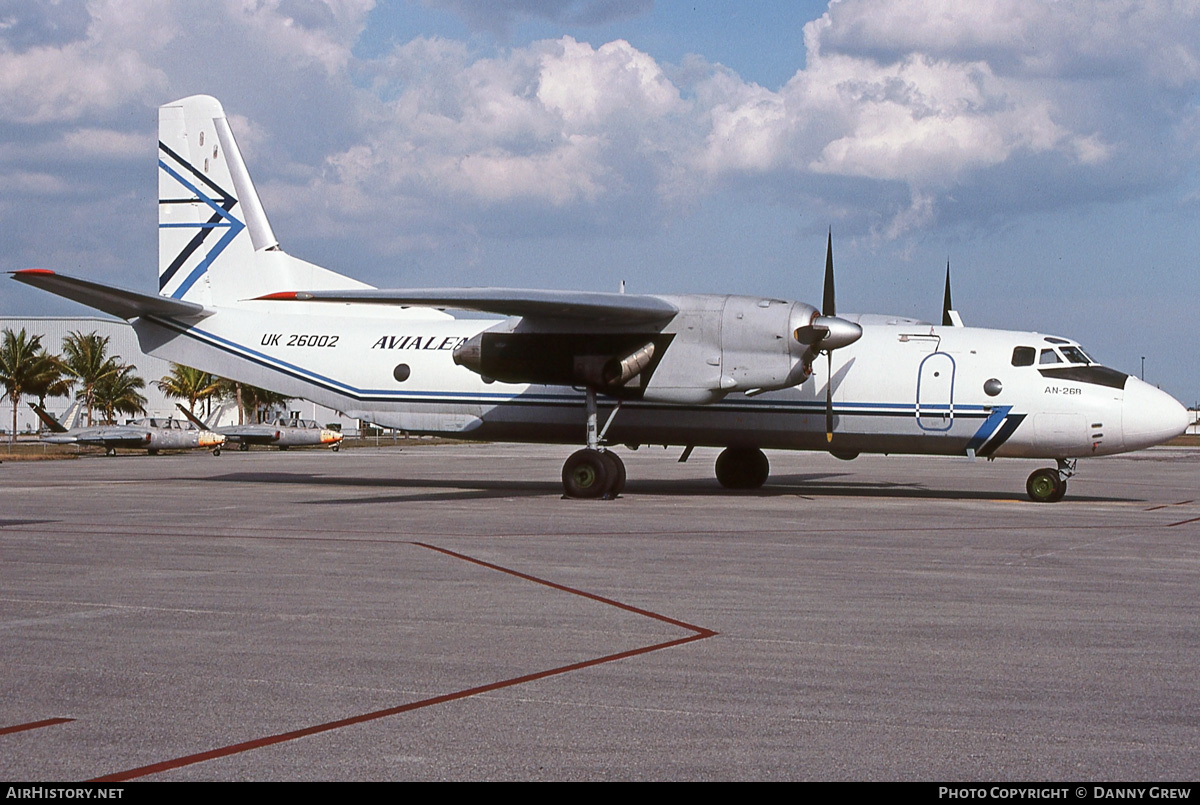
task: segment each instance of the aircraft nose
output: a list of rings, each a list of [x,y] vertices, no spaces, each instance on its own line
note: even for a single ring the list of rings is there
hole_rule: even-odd
[[[1134,377],[1129,377],[1126,382],[1122,410],[1122,432],[1125,449],[1133,450],[1160,444],[1183,433],[1190,423],[1188,412],[1181,404],[1168,394]]]

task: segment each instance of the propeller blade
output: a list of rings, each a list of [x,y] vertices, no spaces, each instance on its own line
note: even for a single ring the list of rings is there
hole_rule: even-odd
[[[828,360],[828,371],[826,401],[826,431],[827,443],[831,443],[833,434],[832,382],[833,378],[832,369],[832,350],[826,352]]]
[[[836,316],[835,302],[831,226],[828,235],[822,310],[822,315],[828,317]]]
[[[950,314],[952,309],[950,275],[950,264],[948,259],[946,271],[944,295],[942,321],[942,326],[955,326]]]

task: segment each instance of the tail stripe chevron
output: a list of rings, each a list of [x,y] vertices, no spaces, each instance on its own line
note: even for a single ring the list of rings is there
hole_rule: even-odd
[[[160,204],[193,203],[199,199],[215,212],[206,222],[160,223],[160,229],[175,228],[195,228],[199,230],[161,274],[159,280],[159,291],[163,290],[179,270],[205,242],[212,230],[223,228],[227,230],[221,238],[169,296],[179,299],[186,293],[244,228],[245,224],[230,212],[238,202],[234,196],[213,182],[164,144],[160,142],[159,147],[163,154],[197,179],[196,183],[190,182],[178,171],[174,169],[163,159],[158,160],[160,169],[194,195],[190,199],[160,199]],[[219,203],[196,186],[201,183],[208,186],[219,199]]]

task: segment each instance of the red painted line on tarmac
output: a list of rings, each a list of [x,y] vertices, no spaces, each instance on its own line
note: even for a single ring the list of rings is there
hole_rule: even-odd
[[[410,543],[532,582],[602,603],[656,620],[690,630],[704,637],[711,637],[718,633],[688,623],[600,596],[513,570],[446,549],[423,543]]]
[[[1193,523],[1200,521],[1200,517],[1195,517],[1189,519],[1169,524],[1165,527],[1173,527]]]
[[[410,544],[425,548],[490,569],[686,629],[694,633],[688,636],[512,678],[339,720],[243,742],[96,778],[89,782],[121,782],[274,745],[427,707],[454,701],[485,693],[693,642],[715,636],[717,632],[600,596],[543,579],[432,545],[414,542]]]
[[[0,735],[4,735],[14,733],[71,722],[76,719],[59,717],[5,727],[0,727]]]
[[[1144,509],[1144,511],[1154,511],[1175,506],[1186,505],[1195,502],[1192,500],[1187,500],[1174,503],[1162,504]]]

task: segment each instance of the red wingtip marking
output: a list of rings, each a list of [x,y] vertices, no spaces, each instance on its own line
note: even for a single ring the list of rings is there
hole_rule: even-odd
[[[293,301],[297,299],[297,292],[276,292],[264,295],[255,298],[255,300],[286,300]]]
[[[17,275],[37,274],[46,275],[52,275],[56,273],[52,270],[39,268],[31,268],[29,269],[24,269],[11,272],[12,274]]]

